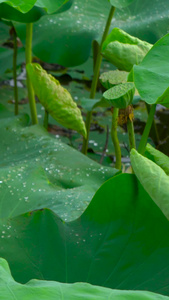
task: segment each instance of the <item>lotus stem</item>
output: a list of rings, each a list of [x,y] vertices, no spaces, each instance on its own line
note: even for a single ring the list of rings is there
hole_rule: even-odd
[[[43,125],[45,129],[48,129],[48,122],[49,114],[45,109],[44,121]]]
[[[104,147],[100,161],[100,164],[102,164],[104,157],[105,154],[108,146],[109,138],[109,127],[107,124],[106,137],[105,146]]]
[[[136,149],[135,138],[134,130],[133,121],[128,118],[127,123],[127,128],[129,139],[130,151],[132,148]]]
[[[115,154],[116,158],[115,168],[119,169],[120,171],[121,169],[121,150],[118,138],[117,131],[118,121],[118,117],[119,109],[114,107],[113,110],[112,119],[111,136],[114,146],[115,150]]]
[[[156,109],[156,104],[153,104],[150,109],[150,110],[147,122],[143,133],[141,139],[138,149],[138,152],[143,155],[145,151],[145,146],[146,148],[147,141],[151,128],[153,122]]]
[[[154,139],[155,144],[158,145],[160,140],[159,141],[159,136],[156,124],[154,119],[153,117],[152,130],[152,131]],[[147,111],[148,115],[150,111],[150,105],[145,102],[146,107]]]
[[[14,92],[15,108],[15,115],[18,115],[19,110],[18,107],[18,95],[17,78],[17,53],[18,49],[17,44],[17,35],[14,27],[13,26],[12,31],[14,44],[13,53],[13,72],[14,88]]]
[[[115,7],[113,6],[111,6],[111,7],[108,18],[106,24],[103,34],[102,39],[100,45],[98,49],[97,57],[95,60],[94,74],[92,82],[90,95],[90,99],[94,99],[95,97],[97,87],[99,76],[102,59],[101,51],[103,43],[106,38],[108,34],[112,19],[115,11]],[[91,111],[89,112],[88,112],[86,117],[86,121],[87,137],[83,139],[82,153],[86,155],[87,153],[89,137],[91,121],[92,117],[92,111]]]
[[[38,124],[38,120],[37,116],[36,105],[34,91],[32,86],[31,81],[29,77],[28,72],[27,73],[27,83],[28,95],[30,108],[32,121],[32,124]],[[32,61],[32,44],[33,28],[33,24],[31,23],[27,23],[26,28],[26,64],[33,62]]]

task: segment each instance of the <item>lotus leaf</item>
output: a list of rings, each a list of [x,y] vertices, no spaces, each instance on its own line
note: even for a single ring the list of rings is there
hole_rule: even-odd
[[[161,104],[169,108],[169,77],[168,70],[169,64],[168,60],[169,42],[169,34],[167,34],[158,41],[147,54],[143,60],[138,66],[134,66],[134,82],[139,93],[142,99],[149,104],[161,103]]]
[[[153,162],[145,157],[139,154],[136,150],[132,149],[131,154],[131,161],[133,169],[137,177],[143,186],[144,188],[154,201],[161,210],[168,220],[169,220],[169,178],[163,170],[162,168],[161,168]]]
[[[73,1],[67,0],[49,0],[51,1],[47,0],[37,0],[36,2],[36,6],[44,8],[49,14],[53,13],[60,9],[61,7],[69,2],[68,6],[65,7],[69,8],[70,7]]]
[[[118,84],[125,83],[127,82],[127,79],[128,73],[124,71],[114,70],[112,71],[110,71],[102,73],[100,77],[100,80],[103,86],[107,89],[109,89],[114,86]]]
[[[115,298],[121,300],[125,298],[127,300],[137,300],[141,299],[150,300],[164,300],[169,298],[164,296],[149,292],[143,291],[127,291],[113,290],[97,286],[93,286],[89,284],[85,283],[81,283],[67,284],[56,282],[44,281],[30,280],[26,285],[22,285],[14,281],[10,272],[9,267],[7,263],[4,259],[0,258],[0,284],[1,288],[0,291],[0,295],[1,299],[5,299],[12,300],[12,299],[19,300],[25,300],[32,299],[37,300],[41,299],[46,300],[74,300],[75,298],[79,300],[85,299],[88,300],[94,300],[98,299],[101,300],[108,299],[113,300],[115,296]]]
[[[103,184],[95,195],[87,209],[78,219],[71,222],[64,222],[51,211],[47,209],[36,210],[14,218],[6,220],[1,220],[0,229],[0,239],[1,243],[0,252],[0,256],[6,259],[9,263],[13,275],[16,281],[24,283],[33,278],[49,280],[53,280],[70,283],[77,282],[87,282],[92,284],[116,289],[129,290],[145,290],[167,295],[169,294],[169,281],[168,277],[169,263],[169,242],[168,237],[169,229],[169,225],[168,221],[143,188],[134,175],[128,174],[123,174],[114,177]]]
[[[95,39],[100,40],[110,8],[110,3],[105,0],[82,0],[74,0],[74,3],[68,11],[60,15],[55,15],[45,16],[39,21],[34,24],[33,53],[43,61],[50,63],[56,63],[66,67],[79,65],[86,61],[90,55],[92,42]],[[126,9],[116,9],[112,26],[116,25],[129,33],[154,44],[159,38],[166,33],[166,29],[168,25],[168,12],[169,8],[166,4],[166,0],[142,0],[144,1],[136,0]],[[19,36],[23,44],[25,45],[25,26],[22,24],[15,24],[18,36]]]
[[[0,3],[5,3],[9,5],[22,12],[22,13],[26,13],[27,12],[33,7],[37,0],[28,0],[30,1],[26,0],[0,0]]]
[[[44,15],[47,13],[42,9],[42,8],[34,6],[33,8],[26,13],[24,14],[21,12],[17,10],[13,7],[8,5],[9,4],[3,3],[1,4],[0,5],[0,18],[6,19],[9,20],[15,21],[23,23],[32,23],[38,20]]]
[[[146,157],[152,160],[153,161],[163,169],[168,176],[169,174],[169,157],[163,153],[157,150],[149,144],[147,144],[145,153]]]
[[[39,100],[49,114],[61,124],[64,126],[77,131],[85,137],[86,135],[86,130],[84,122],[82,118],[81,112],[77,105],[73,100],[69,92],[64,88],[60,85],[59,81],[55,79],[52,75],[48,75],[46,71],[38,64],[28,64],[26,67],[34,89],[36,95],[38,96]]]
[[[129,72],[132,68],[134,64],[139,64],[150,49],[151,49],[152,45],[148,43],[130,35],[122,30],[118,28],[114,28],[103,43],[102,52],[103,56],[116,66],[117,68],[121,70],[127,71]]]
[[[59,215],[62,219],[70,221],[80,216],[87,206],[96,191],[102,183],[117,173],[116,169],[105,167],[98,164],[66,144],[62,143],[60,139],[50,135],[40,126],[34,126],[28,127],[29,123],[29,119],[27,115],[15,117],[11,117],[8,111],[1,105],[0,118],[1,118],[0,131],[1,146],[0,157],[0,218],[5,219],[11,217],[17,216],[28,211],[46,207],[51,209]],[[6,205],[6,199],[8,199],[8,205]]]
[[[109,0],[112,6],[119,8],[123,8],[126,7],[131,4],[134,0]]]
[[[0,6],[0,18],[15,21],[22,23],[31,23],[35,22],[48,13],[58,13],[63,12],[71,7],[73,0],[63,0],[57,1],[53,0],[48,1],[44,0],[38,0],[35,4],[28,12],[23,14],[23,12],[15,9],[16,8],[5,3],[1,3]]]
[[[127,82],[127,83],[120,84],[115,86],[104,92],[103,96],[112,106],[123,109],[130,105],[133,99],[135,91],[135,87],[133,83],[131,83]]]

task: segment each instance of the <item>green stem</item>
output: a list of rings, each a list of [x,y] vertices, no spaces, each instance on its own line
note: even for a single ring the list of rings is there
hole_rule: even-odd
[[[155,144],[158,145],[160,141],[159,138],[159,136],[156,124],[154,119],[153,118],[152,128],[152,132],[154,139]],[[148,115],[150,111],[150,105],[145,102],[146,107],[147,111]]]
[[[118,115],[119,109],[117,108],[113,108],[112,122],[111,133],[111,137],[114,145],[115,151],[116,161],[115,168],[119,169],[120,171],[121,169],[121,150],[117,134],[118,119]]]
[[[136,149],[135,138],[134,130],[133,121],[131,121],[128,117],[127,124],[127,128],[129,139],[130,151],[132,148]]]
[[[36,107],[34,91],[28,73],[27,74],[27,83],[28,95],[30,108],[32,120],[32,124],[38,124],[38,121]],[[32,42],[33,28],[33,24],[31,23],[27,23],[26,28],[26,64],[31,63],[32,61]]]
[[[102,61],[102,57],[101,52],[103,43],[106,38],[108,34],[112,19],[114,14],[115,8],[116,7],[112,6],[111,7],[108,18],[106,24],[103,34],[101,42],[99,47],[97,56],[94,70],[94,74],[92,82],[90,95],[90,99],[94,99],[95,97],[97,87],[99,76],[101,63]],[[89,137],[90,127],[92,116],[92,111],[91,111],[89,112],[88,112],[86,117],[86,121],[87,137],[83,139],[82,153],[87,154],[88,143]]]
[[[154,118],[154,116],[156,109],[156,104],[153,104],[150,109],[150,110],[147,122],[142,135],[140,143],[138,148],[138,152],[141,154],[144,154],[146,145],[147,143],[147,141],[150,131]]]
[[[43,124],[45,129],[48,129],[48,119],[49,115],[47,111],[45,109],[44,122]]]
[[[13,34],[14,43],[13,56],[13,71],[14,87],[14,92],[15,108],[15,115],[18,115],[18,110],[19,112],[18,105],[18,95],[17,78],[17,49],[18,51],[17,42],[17,36],[14,26],[13,28],[13,32],[12,30]]]

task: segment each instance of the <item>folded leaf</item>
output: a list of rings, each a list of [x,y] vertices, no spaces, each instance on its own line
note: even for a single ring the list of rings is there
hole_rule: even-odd
[[[139,64],[150,49],[151,49],[152,45],[148,43],[130,35],[124,31],[118,28],[114,28],[103,43],[102,52],[103,56],[112,63],[119,69],[122,70],[127,71],[129,72],[132,68],[134,64]]]
[[[69,92],[64,88],[60,85],[59,81],[52,76],[47,73],[39,64],[27,64],[27,70],[33,86],[36,95],[38,96],[39,100],[49,114],[62,125],[69,128],[77,131],[85,137],[86,135],[86,130],[84,122],[82,118],[81,112],[77,105],[73,100]]]
[[[128,82],[126,83],[117,85],[104,92],[103,97],[113,106],[118,108],[123,109],[130,105],[133,99],[135,91],[135,88],[134,83],[130,83]]]
[[[169,220],[169,176],[167,176],[165,172],[157,165],[153,162],[145,157],[139,154],[136,150],[132,149],[131,154],[131,163],[134,171],[139,180],[147,192],[161,210],[168,220]]]
[[[163,169],[168,176],[169,174],[169,157],[163,153],[157,150],[149,144],[147,144],[146,149],[145,155],[150,159],[153,161]]]

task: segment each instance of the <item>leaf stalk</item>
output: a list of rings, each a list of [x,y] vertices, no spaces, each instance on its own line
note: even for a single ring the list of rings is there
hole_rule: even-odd
[[[27,73],[27,83],[28,95],[30,108],[32,121],[32,124],[38,124],[37,112],[36,107],[34,91],[32,86],[31,81],[29,77],[28,72]],[[27,23],[26,26],[26,53],[25,51],[26,59],[26,65],[32,62],[32,44],[33,28],[33,24],[31,23]]]
[[[109,14],[104,31],[103,33],[101,42],[99,47],[98,50],[95,66],[94,70],[94,74],[92,82],[90,95],[90,99],[94,99],[95,97],[98,81],[100,72],[100,68],[102,60],[101,50],[102,48],[103,43],[108,34],[112,19],[115,11],[115,7],[113,6],[112,5]],[[87,153],[89,137],[91,121],[92,117],[92,111],[91,111],[87,113],[86,118],[86,123],[87,137],[83,139],[82,153],[86,155]]]

